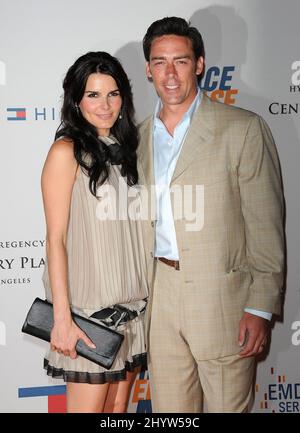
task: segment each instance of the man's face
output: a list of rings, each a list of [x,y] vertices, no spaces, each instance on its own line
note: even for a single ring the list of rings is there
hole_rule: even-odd
[[[197,76],[202,72],[204,63],[203,56],[196,61],[193,50],[191,41],[186,37],[174,35],[164,35],[153,40],[151,45],[150,58],[146,65],[146,73],[148,78],[152,79],[157,93],[161,99],[164,106],[183,105],[187,109],[195,97],[197,92]]]

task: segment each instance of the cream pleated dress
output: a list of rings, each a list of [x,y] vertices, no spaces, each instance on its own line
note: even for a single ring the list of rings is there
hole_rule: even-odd
[[[111,369],[107,370],[99,365],[79,356],[75,360],[49,349],[44,360],[44,367],[50,376],[63,379],[68,382],[103,383],[125,379],[127,371],[131,371],[138,366],[146,367],[145,339],[144,334],[144,311],[148,294],[145,251],[143,240],[143,222],[140,217],[140,194],[138,186],[128,187],[125,178],[120,175],[120,165],[110,165],[109,177],[105,183],[97,189],[97,198],[90,193],[88,176],[81,170],[76,179],[72,193],[67,239],[69,298],[72,310],[84,316],[90,316],[97,311],[118,304],[138,313],[136,317],[121,325],[111,328],[123,333],[125,337],[117,357]],[[47,262],[46,264],[43,279],[47,300],[52,301]]]

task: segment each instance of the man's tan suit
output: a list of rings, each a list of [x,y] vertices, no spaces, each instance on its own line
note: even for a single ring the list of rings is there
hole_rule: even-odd
[[[194,115],[175,169],[171,184],[172,189],[181,187],[183,204],[185,191],[193,189],[192,200],[194,211],[196,207],[196,185],[204,194],[203,227],[196,231],[187,229],[194,221],[188,221],[189,215],[183,205],[183,218],[175,220],[175,225],[180,264],[180,272],[154,260],[155,228],[155,216],[145,224],[145,235],[148,258],[149,282],[151,288],[146,327],[150,332],[150,368],[151,372],[152,355],[156,356],[170,344],[170,358],[177,341],[166,341],[168,336],[164,334],[166,312],[161,309],[162,305],[173,302],[177,295],[178,310],[171,309],[170,314],[181,335],[195,363],[194,369],[199,369],[199,362],[235,355],[241,350],[238,344],[239,323],[245,307],[277,314],[281,312],[281,290],[283,283],[284,244],[283,225],[283,201],[280,170],[276,150],[270,130],[262,118],[251,112],[212,101],[203,93],[200,106]],[[140,183],[148,188],[155,184],[153,164],[153,144],[152,140],[153,116],[144,121],[140,127],[139,166]],[[172,285],[172,277],[174,281],[174,297],[171,290],[163,296],[167,284]],[[175,194],[171,194],[173,206],[178,206],[178,200],[174,203]],[[166,393],[163,398],[173,398]]]

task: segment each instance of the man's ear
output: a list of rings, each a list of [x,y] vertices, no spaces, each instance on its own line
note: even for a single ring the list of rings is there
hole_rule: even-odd
[[[201,56],[200,56],[197,61],[196,64],[196,74],[199,75],[201,74],[204,68],[204,58]]]
[[[146,62],[146,75],[149,81],[151,82],[153,81],[152,79],[152,75],[150,70],[150,66],[149,62]]]

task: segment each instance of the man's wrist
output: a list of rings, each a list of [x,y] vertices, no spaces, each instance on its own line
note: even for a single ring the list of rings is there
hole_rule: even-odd
[[[265,319],[271,321],[272,317],[272,313],[267,312],[250,308],[245,308],[244,311],[254,315],[256,315]]]

